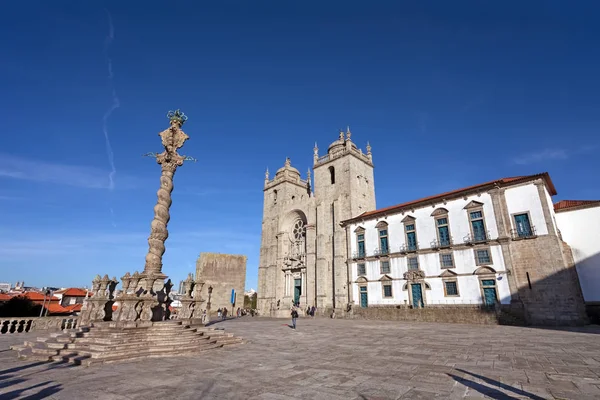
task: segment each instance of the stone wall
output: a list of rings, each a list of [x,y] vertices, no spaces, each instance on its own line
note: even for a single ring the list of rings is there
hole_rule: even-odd
[[[587,322],[581,290],[569,247],[556,236],[552,235],[544,235],[531,240],[511,241],[510,248],[514,276],[518,289],[518,296],[524,305],[526,322],[530,325],[582,325]]]
[[[356,307],[349,313],[344,313],[336,310],[336,318],[380,320],[415,322],[432,322],[494,325],[499,323],[497,315],[495,311],[477,306],[441,307],[428,307],[419,309],[415,309],[404,307],[372,307],[364,308]]]
[[[70,329],[75,329],[78,325],[78,317],[74,316],[64,317],[56,316],[58,317],[32,317],[10,318],[4,318],[0,319],[0,334],[8,334],[23,333],[35,331]]]
[[[207,301],[200,306],[203,310],[207,308],[207,303],[209,299],[208,288],[213,287],[210,299],[211,305],[211,314],[215,314],[217,309],[226,307],[232,316],[231,291],[235,289],[236,297],[233,307],[234,312],[239,307],[243,307],[246,275],[246,265],[247,257],[243,255],[234,255],[214,253],[201,253],[196,265],[196,280],[201,280],[205,282],[201,292],[201,297]]]

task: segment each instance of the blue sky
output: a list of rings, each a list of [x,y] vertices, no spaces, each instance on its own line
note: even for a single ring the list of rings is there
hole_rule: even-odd
[[[483,2],[479,1],[361,2],[239,1],[211,2],[120,2],[34,1],[6,2],[0,17],[0,107],[2,118],[0,181],[0,281],[25,280],[28,285],[69,286],[87,285],[96,273],[119,276],[143,268],[160,168],[143,153],[161,150],[157,133],[167,127],[166,111],[180,107],[190,118],[184,129],[191,137],[181,152],[199,159],[177,170],[163,271],[177,282],[193,270],[200,251],[244,254],[248,255],[247,288],[256,288],[265,167],[276,171],[288,156],[303,174],[311,166],[314,141],[323,149],[337,137],[338,129],[350,125],[354,139],[362,148],[370,140],[374,154],[377,206],[382,207],[497,178],[549,171],[559,192],[557,199],[600,199],[599,171],[600,85],[600,26],[596,23],[599,7],[593,2],[527,1]],[[114,165],[114,186],[109,180]]]

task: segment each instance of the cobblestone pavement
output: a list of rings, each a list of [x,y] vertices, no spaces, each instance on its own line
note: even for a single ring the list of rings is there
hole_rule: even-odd
[[[284,320],[245,317],[214,324],[247,339],[248,343],[205,353],[197,356],[154,359],[88,367],[75,367],[62,364],[19,361],[8,347],[34,335],[0,335],[0,399],[70,399],[91,398],[95,400],[114,399],[332,399],[452,399],[475,398],[510,399],[600,399],[600,327],[589,327],[570,331],[512,327],[319,319],[300,318],[296,332],[289,328]]]

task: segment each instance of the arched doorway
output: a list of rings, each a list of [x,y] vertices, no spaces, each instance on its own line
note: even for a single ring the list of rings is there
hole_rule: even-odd
[[[305,214],[299,210],[295,210],[286,217],[284,228],[286,232],[284,235],[284,260],[282,268],[284,275],[284,296],[290,299],[292,304],[300,304],[305,302],[301,300],[306,297],[306,226],[307,222]]]

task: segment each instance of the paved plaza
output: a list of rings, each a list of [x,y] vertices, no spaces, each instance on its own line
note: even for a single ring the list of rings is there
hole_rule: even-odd
[[[88,367],[17,360],[8,346],[39,335],[0,335],[0,399],[179,399],[340,399],[452,399],[475,398],[512,399],[600,399],[600,326],[569,330],[556,330],[512,327],[319,319],[300,318],[296,332],[289,328],[284,320],[245,317],[214,324],[247,339],[247,343],[188,357],[152,359]]]

